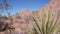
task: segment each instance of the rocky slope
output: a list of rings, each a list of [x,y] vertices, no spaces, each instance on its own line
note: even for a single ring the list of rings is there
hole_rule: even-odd
[[[10,33],[13,34],[27,34],[25,30],[27,29],[27,26],[29,26],[29,21],[25,18],[28,16],[32,15],[32,12],[30,10],[26,9],[23,10],[23,11],[12,16],[13,21],[13,25],[15,28],[15,30]],[[60,0],[50,0],[50,2],[40,9],[36,10],[35,12],[38,18],[39,16],[38,15],[43,11],[44,12],[48,11],[52,14],[56,13],[57,11],[59,15],[60,13]],[[10,18],[7,20],[5,21],[8,21],[10,24],[10,21],[9,20],[11,17],[7,17]],[[5,30],[4,32],[1,32],[0,34],[5,34]]]

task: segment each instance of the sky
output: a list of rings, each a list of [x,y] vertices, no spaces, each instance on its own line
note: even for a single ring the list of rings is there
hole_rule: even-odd
[[[33,10],[39,10],[37,9],[41,8],[49,2],[51,0],[7,0],[10,5],[11,5],[13,9],[8,10],[12,15],[18,13],[16,12],[21,12],[22,10],[26,8],[32,11]],[[0,0],[0,2],[3,2],[3,0]],[[5,11],[4,15],[8,14],[6,13]]]

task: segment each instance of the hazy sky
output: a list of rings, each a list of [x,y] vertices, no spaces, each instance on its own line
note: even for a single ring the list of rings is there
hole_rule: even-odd
[[[8,3],[13,6],[13,9],[9,10],[11,13],[11,14],[15,14],[16,12],[20,12],[22,10],[26,8],[30,10],[36,10],[42,7],[50,1],[51,0],[8,0]],[[0,0],[0,2],[3,2],[3,0]],[[6,14],[6,13],[5,12],[5,14]]]

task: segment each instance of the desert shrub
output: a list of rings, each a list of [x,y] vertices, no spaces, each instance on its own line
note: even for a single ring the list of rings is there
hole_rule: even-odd
[[[36,13],[34,11],[32,14],[32,16],[31,16],[34,21],[34,22],[30,19],[32,18],[28,18],[30,22],[30,26],[32,26],[32,28],[28,26],[27,32],[29,33],[27,34],[56,34],[59,28],[60,24],[60,16],[59,12],[53,12],[55,13],[47,11],[43,12],[44,11],[40,12],[39,17],[41,18],[38,18]],[[32,22],[31,23],[31,21],[32,21]]]

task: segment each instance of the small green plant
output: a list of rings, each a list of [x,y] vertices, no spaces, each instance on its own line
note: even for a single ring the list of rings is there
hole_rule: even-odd
[[[30,26],[32,26],[32,28],[31,27],[28,27],[27,32],[28,32],[28,34],[56,34],[59,28],[60,25],[60,15],[58,14],[58,12],[54,12],[54,13],[46,11],[45,12],[42,11],[42,12],[39,14],[39,19],[37,15],[36,12],[33,12],[31,17],[32,17],[33,21],[31,20],[31,18],[28,18],[30,20],[29,22],[30,22]],[[32,22],[31,21],[32,21]],[[34,22],[33,22],[34,21]]]

